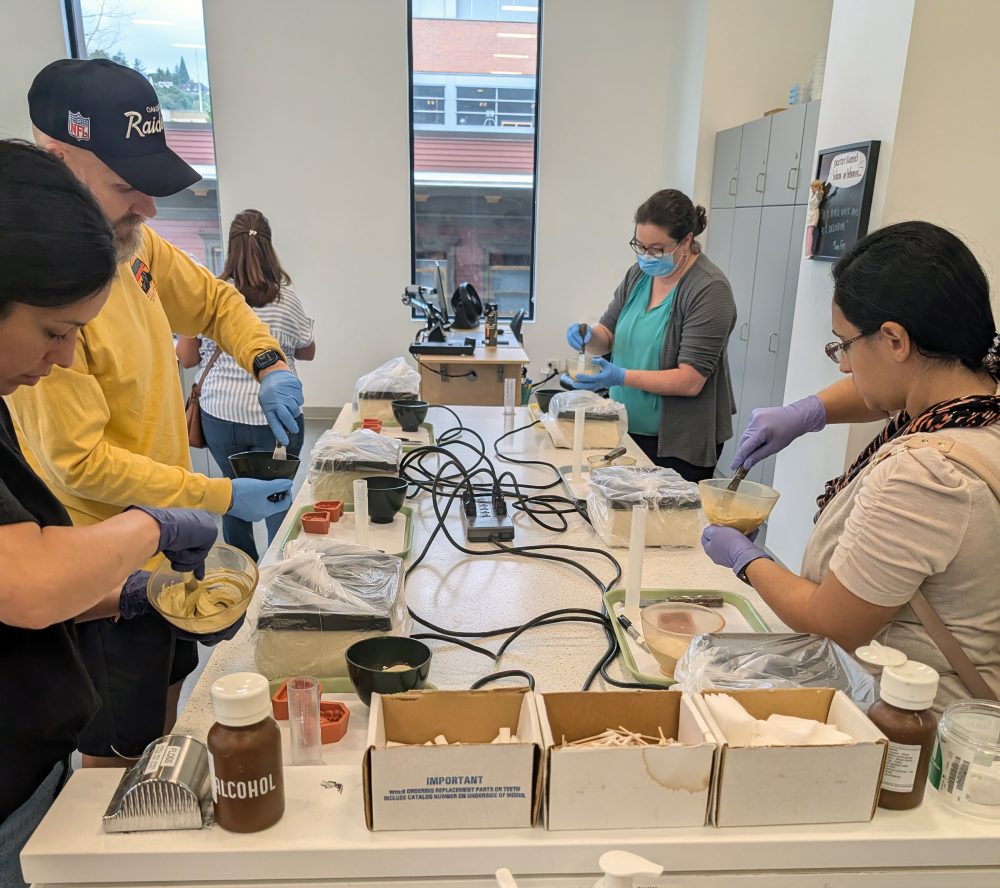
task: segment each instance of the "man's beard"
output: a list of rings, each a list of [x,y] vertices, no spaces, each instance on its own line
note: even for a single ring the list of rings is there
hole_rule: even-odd
[[[142,229],[143,217],[136,215],[129,215],[118,220],[113,227],[114,238],[118,263],[128,261],[134,256],[142,242]]]

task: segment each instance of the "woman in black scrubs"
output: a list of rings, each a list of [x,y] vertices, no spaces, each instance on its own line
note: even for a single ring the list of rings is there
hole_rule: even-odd
[[[177,569],[203,572],[205,555],[217,536],[214,521],[206,512],[135,508],[94,526],[73,528],[63,507],[26,463],[18,446],[6,405],[0,400],[0,786],[0,886],[23,885],[18,855],[68,776],[68,760],[80,731],[96,713],[99,701],[77,652],[74,624],[79,620],[118,616],[126,620],[151,610],[144,592],[149,574],[135,569],[162,551]],[[21,385],[33,385],[56,365],[71,366],[78,332],[104,305],[116,264],[112,231],[90,194],[56,157],[23,142],[0,141],[0,395],[8,395]]]

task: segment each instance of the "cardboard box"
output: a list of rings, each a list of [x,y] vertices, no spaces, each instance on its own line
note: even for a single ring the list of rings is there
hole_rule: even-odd
[[[536,696],[545,753],[546,827],[551,830],[702,826],[706,824],[717,741],[690,698],[675,691],[559,693]],[[685,746],[613,747],[562,747],[563,736],[568,741],[594,736],[619,726],[656,737],[660,727],[668,738],[680,740]]]
[[[527,827],[535,825],[541,801],[541,739],[533,695],[525,688],[501,688],[470,691],[429,691],[371,697],[368,744],[363,763],[366,824],[370,830],[394,830]],[[509,728],[519,738],[519,743],[491,744],[502,726]],[[444,735],[451,745],[387,747],[387,741],[419,745]]]
[[[830,689],[805,688],[737,691],[706,691],[694,698],[701,714],[721,743],[715,776],[711,818],[717,827],[871,821],[875,811],[887,749],[887,738],[844,693]],[[852,745],[812,746],[731,747],[709,711],[703,697],[718,693],[729,693],[756,719],[765,719],[774,713],[816,720],[834,725],[857,740]]]

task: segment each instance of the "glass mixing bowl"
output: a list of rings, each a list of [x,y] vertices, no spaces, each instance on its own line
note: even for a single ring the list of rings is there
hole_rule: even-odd
[[[736,528],[743,533],[748,534],[757,529],[769,516],[780,495],[778,491],[759,483],[745,480],[740,483],[736,491],[726,490],[731,482],[730,478],[712,478],[699,482],[703,511],[710,524]]]
[[[235,547],[220,543],[213,546],[205,559],[206,574],[195,593],[185,589],[185,576],[174,569],[165,558],[150,576],[147,588],[147,597],[154,609],[171,624],[185,631],[197,634],[209,634],[221,631],[231,626],[246,612],[259,578],[257,566],[251,558]]]

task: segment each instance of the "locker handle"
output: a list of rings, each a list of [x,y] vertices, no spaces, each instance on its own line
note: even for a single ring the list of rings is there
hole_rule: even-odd
[[[789,190],[796,190],[798,185],[798,179],[799,169],[795,167],[790,168],[786,185]]]
[[[728,192],[730,196],[736,196],[737,192],[737,177],[731,177]]]
[[[748,341],[749,322],[746,322],[741,323],[739,332],[738,336],[741,341]]]
[[[764,186],[761,180],[766,176],[766,172],[759,172],[756,177],[755,186],[755,191],[763,194]]]
[[[769,337],[768,347],[768,351],[773,353],[777,353],[777,347],[779,338],[779,334],[775,332],[772,332]]]

